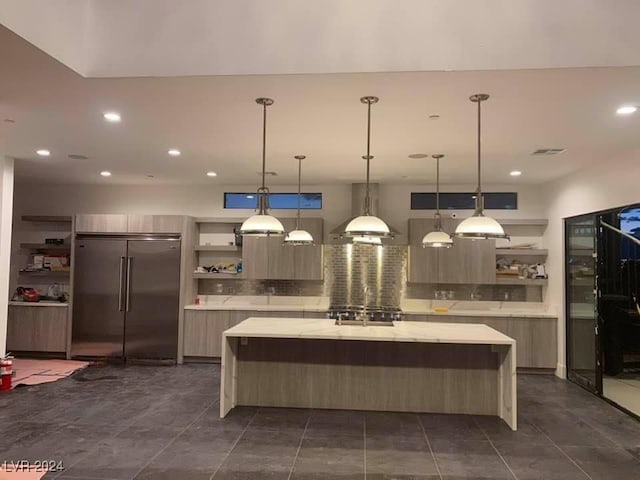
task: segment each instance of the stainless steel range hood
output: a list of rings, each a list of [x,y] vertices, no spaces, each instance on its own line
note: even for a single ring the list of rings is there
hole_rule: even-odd
[[[364,205],[366,194],[366,183],[354,183],[352,186],[352,216],[346,219],[330,232],[331,237],[334,239],[340,239],[344,233],[346,227],[352,219],[363,214],[364,212]],[[370,182],[369,187],[371,203],[371,214],[380,217],[378,213],[379,199],[379,184]],[[389,226],[393,236],[397,236],[401,232],[392,226],[385,218],[381,219]]]

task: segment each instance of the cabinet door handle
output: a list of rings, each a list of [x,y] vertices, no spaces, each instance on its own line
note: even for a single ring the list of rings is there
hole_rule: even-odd
[[[123,305],[123,290],[125,287],[125,280],[123,276],[124,272],[124,265],[125,257],[121,255],[120,259],[119,272],[119,281],[118,304],[119,311],[123,311],[124,306]]]
[[[129,312],[130,310],[131,296],[130,292],[131,286],[131,273],[132,257],[127,257],[126,286],[126,311]]]

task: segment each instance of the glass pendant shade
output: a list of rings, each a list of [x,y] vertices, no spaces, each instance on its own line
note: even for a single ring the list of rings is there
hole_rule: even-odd
[[[449,248],[453,246],[453,240],[449,234],[445,232],[441,231],[432,231],[424,236],[422,240],[422,247],[445,248]]]
[[[257,98],[256,103],[263,106],[263,131],[262,154],[262,185],[257,189],[258,213],[245,220],[240,228],[240,234],[245,235],[283,235],[285,231],[284,227],[278,219],[268,213],[269,209],[269,190],[265,185],[266,170],[266,108],[274,103],[272,99],[266,98]]]
[[[434,218],[434,230],[423,237],[422,242],[422,247],[441,248],[449,248],[453,246],[453,241],[451,237],[448,233],[442,231],[439,199],[440,191],[439,185],[440,171],[439,165],[440,163],[440,159],[445,156],[442,154],[436,154],[431,156],[436,160],[436,212]]]
[[[304,230],[291,230],[286,236],[284,242],[288,245],[314,245],[314,240],[311,234]]]
[[[371,214],[370,177],[370,162],[373,157],[370,153],[371,139],[371,106],[379,101],[379,97],[369,96],[360,98],[360,102],[367,105],[367,138],[366,149],[367,153],[363,158],[366,162],[366,190],[363,215],[356,217],[349,222],[345,228],[344,236],[352,237],[354,242],[365,243],[372,243],[369,237],[393,237],[392,232],[386,223],[379,218]],[[360,238],[357,242],[354,238]],[[374,242],[378,245],[382,242]]]
[[[483,239],[509,239],[503,228],[497,221],[490,217],[484,215],[484,200],[481,185],[481,103],[490,97],[486,94],[475,94],[470,97],[471,101],[477,104],[477,174],[476,209],[473,216],[462,221],[456,228],[455,235],[459,237],[463,237]]]
[[[372,236],[383,237],[387,237],[391,235],[391,231],[384,221],[377,217],[370,215],[362,215],[351,220],[347,225],[345,229],[345,236],[352,237],[367,237]]]
[[[475,215],[464,220],[458,225],[455,232],[457,236],[473,238],[491,239],[502,238],[509,238],[505,233],[503,227],[493,218],[479,214],[475,214]]]
[[[240,233],[244,235],[282,235],[286,232],[282,224],[276,217],[266,214],[259,213],[250,217],[244,221],[240,229]]]
[[[307,157],[303,155],[296,155],[294,158],[298,160],[298,186],[297,205],[296,228],[287,234],[284,241],[284,245],[299,246],[311,245],[311,246],[315,245],[313,237],[309,232],[300,228],[301,198],[301,173],[302,161]]]

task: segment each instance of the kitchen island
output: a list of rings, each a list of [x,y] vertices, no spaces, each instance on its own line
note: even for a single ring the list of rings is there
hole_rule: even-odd
[[[249,318],[223,333],[220,414],[222,418],[237,405],[416,412],[455,413],[500,416],[514,431],[517,427],[516,364],[516,341],[486,325],[412,322],[395,322],[393,326],[336,326],[333,320],[302,318]]]

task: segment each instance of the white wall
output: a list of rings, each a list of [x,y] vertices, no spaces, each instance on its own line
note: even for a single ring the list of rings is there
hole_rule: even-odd
[[[568,217],[640,202],[640,149],[632,153],[618,157],[608,158],[604,161],[592,165],[586,169],[547,185],[540,192],[540,196],[546,199],[548,206],[546,215],[550,221],[545,238],[545,244],[549,250],[548,264],[549,274],[549,285],[547,293],[547,301],[557,307],[559,316],[558,329],[558,352],[559,364],[557,373],[562,376],[566,375],[565,329],[564,284],[564,219]]]
[[[9,289],[10,273],[11,242],[12,236],[12,216],[14,184],[14,159],[4,158],[0,162],[0,292],[5,292],[0,294],[0,357],[4,356],[6,352],[6,338],[8,306],[8,297],[7,293]]]

